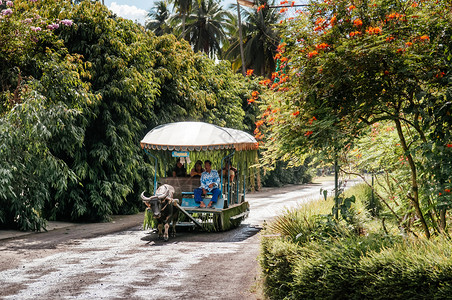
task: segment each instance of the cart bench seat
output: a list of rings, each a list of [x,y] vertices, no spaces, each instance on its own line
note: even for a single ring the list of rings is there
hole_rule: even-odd
[[[200,205],[199,204],[195,202],[194,196],[194,192],[182,192],[182,197],[181,206],[185,208],[196,208]],[[223,201],[222,195],[220,195],[218,201],[212,205],[217,209],[223,209],[224,207],[224,199]],[[206,206],[207,206],[210,201],[212,197],[212,193],[208,192],[206,196],[203,199],[204,202]]]

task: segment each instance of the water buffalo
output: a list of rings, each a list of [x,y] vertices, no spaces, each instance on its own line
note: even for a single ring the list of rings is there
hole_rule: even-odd
[[[168,241],[169,235],[169,231],[170,223],[172,223],[172,231],[171,235],[173,238],[176,234],[175,228],[178,218],[179,214],[179,210],[177,206],[179,199],[173,199],[173,195],[175,191],[174,187],[167,184],[163,184],[156,190],[156,195],[149,197],[144,196],[144,191],[141,195],[142,200],[146,205],[152,212],[154,218],[157,222],[158,235],[160,239],[162,238],[166,241]]]

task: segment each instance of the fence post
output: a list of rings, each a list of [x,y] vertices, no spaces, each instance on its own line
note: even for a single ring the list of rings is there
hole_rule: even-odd
[[[335,215],[336,221],[338,218],[339,205],[338,188],[338,161],[336,156],[334,163],[335,187]]]

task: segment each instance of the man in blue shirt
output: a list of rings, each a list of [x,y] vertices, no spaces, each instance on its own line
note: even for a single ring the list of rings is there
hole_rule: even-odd
[[[207,194],[207,192],[212,192],[212,198],[207,207],[208,208],[213,208],[213,204],[217,202],[220,192],[219,186],[220,184],[220,178],[217,171],[211,169],[211,162],[208,160],[205,161],[205,172],[202,173],[200,181],[202,186],[194,190],[194,196],[195,202],[200,204],[199,207],[204,209],[206,206],[203,201],[202,196]]]

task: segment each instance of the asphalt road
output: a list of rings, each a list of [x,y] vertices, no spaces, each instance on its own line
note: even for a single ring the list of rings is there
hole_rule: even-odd
[[[286,209],[302,205],[306,202],[320,199],[320,188],[332,190],[334,186],[330,180],[319,184],[292,185],[281,188],[267,189],[246,195],[250,205],[250,214],[240,227],[226,232],[216,233],[209,233],[182,231],[168,242],[158,240],[156,234],[142,230],[143,214],[117,217],[114,223],[86,224],[75,225],[43,233],[29,235],[0,241],[0,299],[232,299],[264,299],[260,293],[259,267],[258,260],[260,238],[258,234],[264,221],[269,221]]]

